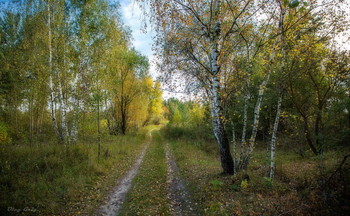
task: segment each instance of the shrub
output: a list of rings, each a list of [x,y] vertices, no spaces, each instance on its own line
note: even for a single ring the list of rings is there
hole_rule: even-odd
[[[8,133],[8,127],[2,122],[0,122],[0,144],[6,144],[11,143],[12,139],[11,141],[11,138]]]

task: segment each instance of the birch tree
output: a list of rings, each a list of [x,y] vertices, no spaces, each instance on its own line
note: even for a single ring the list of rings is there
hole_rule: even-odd
[[[234,165],[230,151],[228,138],[225,129],[221,94],[222,82],[221,78],[222,72],[227,64],[231,52],[242,40],[239,35],[243,28],[248,28],[246,22],[252,18],[256,12],[254,2],[249,0],[245,1],[221,1],[217,0],[209,1],[186,1],[174,0],[172,1],[149,1],[151,8],[152,17],[155,21],[156,29],[158,33],[158,42],[164,65],[164,69],[170,75],[175,72],[179,72],[188,80],[195,80],[198,84],[207,94],[211,109],[212,127],[214,136],[218,144],[221,157],[221,163],[224,173],[232,174]],[[236,37],[235,43],[231,40]]]

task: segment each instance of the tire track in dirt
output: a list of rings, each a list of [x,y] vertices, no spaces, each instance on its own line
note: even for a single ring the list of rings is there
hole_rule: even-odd
[[[140,155],[132,167],[124,177],[118,181],[117,186],[112,189],[108,196],[107,200],[104,205],[101,206],[98,210],[96,214],[96,215],[101,216],[114,216],[118,215],[125,200],[127,192],[131,189],[132,181],[138,172],[140,166],[143,161],[146,151],[149,145],[152,140],[152,137],[151,130],[149,134],[150,138],[150,139],[146,144]]]
[[[168,177],[167,181],[168,185],[168,198],[170,201],[170,210],[172,214],[178,216],[183,216],[181,215],[187,216],[198,215],[191,200],[189,192],[187,190],[185,182],[180,178],[179,173],[179,169],[176,163],[167,142],[165,146],[168,171]]]

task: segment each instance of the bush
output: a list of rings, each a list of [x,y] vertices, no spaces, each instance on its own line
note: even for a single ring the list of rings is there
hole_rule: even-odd
[[[8,133],[8,127],[2,122],[0,122],[0,144],[6,144],[11,143],[12,139],[11,141],[11,138]]]
[[[204,127],[186,126],[179,126],[174,124],[170,124],[162,130],[165,136],[171,139],[178,139],[183,138],[193,140],[212,140],[213,138],[212,133],[208,127],[202,126]]]

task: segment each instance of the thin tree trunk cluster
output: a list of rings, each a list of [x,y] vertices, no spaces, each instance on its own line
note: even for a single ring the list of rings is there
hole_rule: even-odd
[[[50,111],[54,131],[59,140],[60,143],[67,144],[77,139],[77,135],[76,130],[77,123],[75,121],[73,124],[75,128],[70,130],[68,126],[67,117],[67,97],[65,96],[67,89],[63,87],[65,87],[65,79],[64,70],[66,70],[65,59],[65,54],[63,54],[63,61],[56,63],[61,65],[54,65],[53,58],[53,51],[54,53],[52,42],[53,42],[52,23],[55,18],[51,9],[51,5],[48,1],[47,8],[47,15],[48,37],[48,42],[49,56],[48,60],[49,68],[49,87],[50,91],[49,102],[51,113]],[[63,53],[66,53],[66,48],[67,47],[63,46]],[[60,120],[60,125],[58,121],[58,116],[57,111],[59,112]]]
[[[265,90],[270,77],[270,73],[268,73],[265,78],[262,82],[259,88],[259,91],[257,99],[254,110],[254,115],[252,128],[252,132],[250,138],[247,143],[246,138],[247,129],[248,115],[248,99],[249,97],[247,93],[244,99],[243,122],[242,135],[240,145],[240,152],[239,157],[234,156],[235,166],[235,170],[238,171],[247,168],[248,165],[254,148],[257,132],[258,130],[260,113],[262,101]],[[237,136],[233,135],[234,140],[231,142],[236,143],[236,137]],[[233,130],[233,134],[235,132],[234,128]]]

